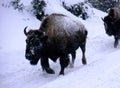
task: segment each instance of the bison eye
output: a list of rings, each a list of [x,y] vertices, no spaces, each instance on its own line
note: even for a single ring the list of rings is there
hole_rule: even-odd
[[[39,43],[38,40],[37,42],[36,40],[35,45],[37,45],[38,47]]]

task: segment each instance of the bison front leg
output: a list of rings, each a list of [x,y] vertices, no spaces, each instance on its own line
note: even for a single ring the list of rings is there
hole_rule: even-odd
[[[87,64],[85,54],[85,48],[86,42],[85,42],[81,44],[80,47],[82,51],[82,64]]]
[[[63,56],[65,57],[60,57],[60,61],[61,69],[59,75],[64,75],[64,70],[68,65],[70,61],[69,58],[69,56]]]
[[[53,70],[50,68],[48,58],[41,58],[41,63],[42,69],[46,71],[47,73],[51,74],[55,74],[54,70]]]

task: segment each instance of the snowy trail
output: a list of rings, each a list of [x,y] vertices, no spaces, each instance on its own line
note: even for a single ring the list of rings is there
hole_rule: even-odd
[[[120,87],[119,81],[118,81],[120,78],[120,74],[117,72],[120,71],[120,63],[119,65],[120,60],[117,56],[120,51],[120,50],[117,51],[111,54],[106,56],[106,59],[103,57],[98,60],[91,63],[87,65],[82,68],[81,68],[76,71],[72,72],[66,76],[63,77],[52,82],[48,83],[48,84],[41,87],[39,88],[48,88],[46,87],[53,88],[59,88],[59,84],[61,87],[62,88],[64,88],[64,86],[67,88],[95,88],[116,88]],[[117,78],[118,80],[115,79]],[[114,55],[114,59],[113,57]]]
[[[62,88],[63,87],[65,86],[73,88],[75,85],[75,88],[83,87],[85,88],[89,88],[89,85],[91,88],[95,87],[102,88],[106,88],[102,86],[108,86],[112,81],[116,81],[115,78],[119,78],[119,74],[118,73],[120,65],[119,64],[120,61],[117,55],[118,55],[120,51],[120,47],[116,48],[113,48],[113,41],[111,41],[111,38],[107,37],[106,36],[104,33],[102,37],[101,34],[100,34],[95,36],[90,35],[91,30],[87,40],[87,46],[86,50],[87,60],[88,64],[84,66],[81,63],[81,52],[80,48],[77,52],[77,56],[75,64],[75,66],[73,69],[69,68],[68,67],[65,71],[65,76],[59,77],[58,75],[60,67],[58,66],[60,62],[56,63],[51,62],[52,69],[53,68],[56,72],[56,74],[54,75],[50,75],[43,72],[39,64],[36,66],[30,66],[24,56],[24,51],[18,52],[19,51],[8,53],[4,53],[0,55],[1,59],[4,59],[4,57],[6,57],[7,60],[8,58],[8,63],[6,60],[4,61],[9,64],[5,65],[5,62],[4,62],[0,62],[3,63],[3,71],[6,68],[8,72],[4,73],[6,72],[4,71],[3,74],[1,70],[1,74],[3,75],[0,75],[3,79],[1,81],[0,85],[1,87],[0,88],[28,88],[31,86],[36,88],[39,87],[47,88],[49,85],[49,88],[59,88],[59,86],[60,84]],[[22,58],[23,58],[23,60],[19,62],[16,61],[21,58]],[[111,86],[115,87],[115,85],[119,85],[117,82],[113,85]],[[17,62],[15,65],[13,61]],[[97,29],[91,29],[94,31]],[[8,55],[8,57],[5,56],[3,55]],[[66,85],[70,83],[72,84],[68,85]],[[8,67],[4,67],[5,66],[7,66]],[[116,76],[113,75],[115,74]],[[71,83],[74,82],[73,84]],[[114,55],[114,59],[113,57]],[[14,70],[15,68],[15,72]],[[63,82],[64,80],[64,84]]]
[[[82,65],[81,60],[81,51],[79,48],[77,51],[77,55],[74,68],[70,68],[68,67],[65,71],[65,75],[63,76],[58,76],[60,68],[59,64],[59,60],[55,63],[51,61],[50,60],[51,67],[55,70],[56,74],[51,75],[46,73],[42,71],[40,64],[36,66],[31,66],[27,60],[26,60],[24,55],[25,51],[25,37],[23,33],[23,29],[25,26],[29,26],[31,28],[39,28],[40,22],[33,17],[30,16],[25,14],[21,14],[11,9],[7,8],[0,8],[0,20],[0,42],[1,40],[0,47],[0,88],[120,88],[120,60],[119,56],[120,50],[120,43],[117,48],[114,48],[113,45],[114,41],[113,37],[110,37],[105,34],[103,22],[102,23],[101,17],[105,16],[106,14],[98,10],[94,9],[95,13],[95,16],[84,21],[80,19],[81,22],[83,22],[88,30],[88,34],[86,50],[87,65]],[[63,13],[75,19],[80,20],[76,17],[75,17],[68,12],[67,12],[63,7],[59,6],[57,8],[49,10],[49,8],[48,13],[52,13],[52,11]],[[58,3],[56,0],[56,5],[53,4],[55,3],[49,3],[48,8],[52,5],[56,6]]]
[[[37,88],[39,86],[41,86],[50,81],[54,80],[57,76],[57,74],[55,75],[51,75],[47,74],[44,72],[42,70],[40,66],[40,64],[39,64],[36,66],[31,66],[27,60],[26,60],[24,56],[24,52],[23,51],[21,52],[16,51],[16,54],[15,52],[9,53],[1,53],[0,56],[1,57],[0,64],[3,67],[0,67],[1,71],[0,69],[0,88],[12,88],[10,87],[15,88],[29,88],[31,86]],[[8,56],[5,56],[6,55]]]

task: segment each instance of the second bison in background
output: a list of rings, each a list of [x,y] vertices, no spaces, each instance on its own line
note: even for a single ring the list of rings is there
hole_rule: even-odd
[[[111,36],[113,35],[115,40],[114,45],[114,47],[117,47],[118,43],[118,41],[120,38],[120,8],[115,7],[108,10],[108,15],[103,18],[105,19],[101,19],[104,21],[105,30],[108,35]]]
[[[48,59],[50,58],[50,59],[55,62],[59,57],[60,61],[61,69],[59,74],[64,74],[64,69],[68,66],[69,62],[69,56],[67,55],[71,54],[72,56],[72,66],[74,63],[74,61],[76,57],[76,50],[80,47],[82,51],[82,63],[84,64],[88,63],[86,62],[85,53],[85,48],[87,35],[87,31],[83,24],[81,22],[77,21],[74,20],[65,15],[61,14],[52,14],[48,16],[42,21],[40,28],[37,30],[31,30],[28,32],[26,32],[26,27],[24,30],[25,35],[27,36],[26,43],[26,53],[25,55],[28,60],[29,60],[32,65],[36,65],[39,60],[41,60],[41,65],[43,69],[44,70],[48,73],[52,74],[55,73],[51,68],[50,68]]]

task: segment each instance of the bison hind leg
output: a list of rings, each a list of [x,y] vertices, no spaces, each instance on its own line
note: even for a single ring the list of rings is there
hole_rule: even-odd
[[[82,51],[82,64],[85,64],[83,65],[87,64],[87,63],[85,55],[85,48],[86,42],[83,42],[80,46],[80,47]]]
[[[82,51],[83,55],[82,56],[82,64],[85,64],[83,65],[87,64],[87,62],[85,56],[85,52]]]
[[[117,48],[118,42],[118,38],[115,38],[114,44],[114,48]]]
[[[72,52],[71,54],[72,58],[72,62],[70,62],[70,67],[73,68],[74,66],[74,64],[76,56],[76,52]]]
[[[87,58],[82,58],[82,64],[85,64],[83,65],[87,64],[86,59]]]

